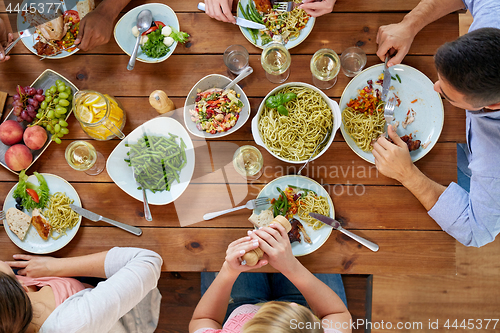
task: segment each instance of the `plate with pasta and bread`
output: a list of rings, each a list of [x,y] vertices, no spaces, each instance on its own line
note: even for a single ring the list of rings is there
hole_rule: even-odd
[[[254,210],[252,215],[249,220],[257,227],[265,225],[279,215],[286,217],[291,223],[292,229],[288,234],[291,242],[292,252],[295,256],[301,256],[309,254],[315,251],[323,245],[329,237],[332,231],[332,227],[310,217],[308,214],[314,212],[334,218],[335,215],[333,203],[327,191],[318,183],[310,178],[299,175],[287,175],[276,179],[267,184],[258,194],[257,198],[266,197],[270,199],[269,205],[260,206]]]
[[[36,254],[45,254],[57,251],[65,246],[74,238],[80,226],[82,217],[68,207],[72,203],[81,207],[80,198],[73,186],[61,177],[51,174],[42,173],[23,178],[9,192],[4,202],[3,209],[6,214],[4,225],[5,231],[13,243],[23,250]],[[20,190],[29,194],[25,196],[19,196]],[[24,173],[19,176],[23,177]]]
[[[387,98],[395,101],[394,121],[392,123],[401,139],[407,144],[413,163],[426,155],[437,142],[442,130],[444,119],[444,110],[441,98],[438,93],[434,91],[434,84],[425,74],[410,66],[399,64],[390,68],[391,78],[391,85]],[[351,80],[344,90],[339,104],[342,111],[342,123],[340,128],[343,136],[350,148],[363,159],[374,164],[375,162],[372,152],[372,144],[377,138],[385,133],[384,104],[382,98],[383,64],[378,64],[364,70]]]

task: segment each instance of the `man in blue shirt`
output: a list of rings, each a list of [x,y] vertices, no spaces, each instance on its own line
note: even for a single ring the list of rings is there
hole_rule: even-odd
[[[408,51],[415,35],[427,24],[449,13],[464,8],[469,9],[475,19],[468,34],[442,46],[436,53],[435,62],[439,79],[434,86],[435,90],[440,93],[453,105],[466,109],[466,132],[467,143],[465,158],[458,160],[458,168],[470,177],[470,191],[468,184],[462,187],[453,182],[447,188],[431,180],[413,165],[407,147],[390,126],[388,132],[396,145],[389,143],[385,138],[381,138],[375,143],[373,152],[378,170],[383,174],[399,181],[414,194],[441,228],[465,245],[479,247],[493,241],[500,230],[500,2],[495,0],[423,0],[400,23],[380,27],[377,39],[379,46],[378,55],[383,61],[387,52],[397,54],[390,60],[389,65],[400,63]]]

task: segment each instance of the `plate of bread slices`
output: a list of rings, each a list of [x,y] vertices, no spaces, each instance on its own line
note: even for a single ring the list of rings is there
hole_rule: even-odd
[[[81,201],[74,187],[61,177],[51,174],[35,174],[28,177],[22,172],[20,176],[20,182],[11,189],[5,199],[3,207],[5,214],[4,227],[7,234],[13,243],[23,250],[35,254],[45,254],[57,251],[65,246],[74,238],[81,224],[82,217],[69,208],[70,202],[81,207]]]

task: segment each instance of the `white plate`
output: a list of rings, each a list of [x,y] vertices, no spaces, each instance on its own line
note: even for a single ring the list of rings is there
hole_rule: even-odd
[[[423,147],[409,153],[413,162],[417,161],[427,154],[434,146],[437,142],[442,130],[444,119],[444,109],[440,95],[433,88],[434,84],[425,74],[410,66],[400,64],[390,68],[391,75],[395,77],[397,73],[401,79],[401,83],[395,80],[391,80],[391,84],[395,89],[388,92],[389,99],[394,93],[401,99],[401,105],[395,108],[394,115],[396,119],[400,124],[396,132],[401,136],[408,134],[413,133],[413,139],[421,140],[421,144],[431,141],[425,150]],[[362,89],[366,86],[369,79],[375,82],[383,71],[383,64],[378,64],[366,69],[353,78],[346,87],[342,95],[340,103],[340,109],[344,110],[348,102],[358,96],[358,89]],[[358,147],[346,131],[342,123],[340,128],[343,136],[350,148],[359,156],[363,159],[373,164],[375,163],[373,154],[370,152],[365,152]],[[416,112],[415,121],[403,129],[402,124],[406,117],[407,112],[411,108]],[[373,87],[382,91],[381,85]],[[417,102],[411,103],[416,98]]]
[[[142,191],[137,189],[138,186],[133,175],[132,169],[125,160],[130,149],[124,145],[127,143],[134,144],[145,134],[151,136],[162,136],[169,137],[168,133],[171,133],[183,139],[186,146],[186,154],[187,162],[180,174],[180,184],[176,180],[172,185],[170,191],[147,192],[148,203],[155,205],[165,205],[174,201],[181,195],[188,186],[194,172],[195,160],[195,156],[193,144],[187,132],[179,122],[171,118],[165,117],[158,117],[148,121],[134,130],[123,140],[119,143],[107,159],[106,167],[108,174],[115,183],[126,193],[139,201],[143,202]],[[179,139],[176,140],[179,144]]]
[[[137,38],[132,35],[132,28],[136,26],[137,16],[141,10],[147,9],[152,11],[154,21],[160,21],[180,32],[180,27],[179,22],[175,13],[170,7],[164,4],[156,3],[151,4],[146,4],[136,7],[128,12],[119,20],[114,29],[114,36],[118,45],[126,54],[130,56],[134,49]],[[140,47],[139,47],[136,59],[141,62],[148,63],[158,63],[168,59],[174,51],[178,42],[176,40],[169,48],[169,52],[164,56],[160,58],[152,58],[143,53]]]
[[[291,185],[308,189],[316,192],[320,196],[327,198],[330,208],[329,217],[334,218],[334,208],[333,203],[327,191],[318,183],[310,178],[298,175],[288,175],[276,179],[267,184],[260,192],[256,198],[262,197],[273,198],[278,198],[280,194],[277,189],[278,186],[283,192],[288,185]],[[312,244],[306,243],[301,236],[302,242],[295,242],[291,244],[293,254],[296,256],[301,256],[309,254],[315,251],[323,245],[329,237],[333,229],[330,225],[324,225],[321,229],[315,230],[299,218],[297,214],[293,217],[300,221],[306,230],[307,234],[311,238]],[[261,211],[269,208],[270,206],[267,207],[257,208],[252,211],[256,214],[260,214]]]
[[[14,244],[25,251],[36,254],[45,254],[54,252],[59,250],[68,244],[76,234],[80,226],[82,217],[80,215],[78,223],[74,228],[66,230],[66,235],[61,236],[59,239],[55,240],[51,237],[46,241],[42,239],[34,227],[30,226],[28,231],[24,240],[22,242],[10,229],[6,221],[4,221],[4,227],[7,234]],[[74,205],[81,207],[81,201],[76,191],[71,184],[62,178],[52,174],[42,173],[41,175],[44,177],[47,183],[51,194],[58,192],[64,192],[70,199],[74,200]],[[10,207],[15,207],[16,203],[13,197],[13,192],[17,186],[17,183],[9,192],[4,202],[3,209],[6,212]],[[30,175],[28,181],[38,186],[38,180],[35,175]]]
[[[189,110],[193,110],[195,107],[195,100],[197,96],[198,90],[203,91],[213,88],[222,88],[232,81],[228,77],[217,74],[212,74],[203,78],[195,84],[189,93],[186,99],[184,109],[184,123],[189,132],[195,136],[203,138],[216,138],[226,136],[235,132],[245,124],[249,118],[250,114],[250,103],[244,91],[237,85],[232,88],[240,95],[239,99],[241,100],[244,106],[240,112],[240,115],[234,127],[228,131],[212,134],[200,130],[196,127],[196,123],[191,120],[191,116]]]
[[[310,17],[304,29],[301,30],[299,37],[293,40],[289,40],[285,45],[286,49],[291,49],[297,46],[303,42],[309,35],[314,27],[315,19],[314,17]],[[249,29],[240,26],[240,29],[245,38],[252,44],[257,47],[263,49],[262,42],[260,36],[260,32],[257,39],[257,45],[253,41]],[[241,4],[246,11],[246,7],[250,0],[240,0]],[[240,10],[238,5],[237,12],[237,16],[243,18],[244,17]]]
[[[39,41],[36,39],[39,35],[36,33],[29,37],[23,38],[21,39],[25,46],[29,50],[36,55],[40,57],[46,57],[46,59],[59,59],[64,58],[70,56],[78,51],[80,49],[73,49],[69,51],[64,51],[59,54],[55,55],[47,56],[40,56],[35,49],[34,45]],[[21,8],[25,8],[25,4],[29,9],[30,5],[34,5],[39,11],[44,10],[49,10],[48,6],[49,7],[52,2],[45,2],[25,0],[21,3]],[[22,15],[22,11],[17,14],[17,28],[19,32],[29,28],[30,24],[26,21]],[[66,9],[73,10],[77,11],[76,1],[75,4],[72,8],[68,8]],[[66,11],[62,8],[65,7],[64,0],[60,0],[63,4],[61,6],[61,10]],[[41,14],[45,14],[42,11]],[[54,2],[55,6],[57,4]]]
[[[300,82],[289,82],[291,83],[286,83],[279,86],[270,91],[262,101],[260,105],[256,116],[252,119],[251,128],[253,137],[256,144],[263,147],[273,156],[282,161],[294,164],[303,164],[307,159],[300,161],[292,161],[279,156],[271,151],[262,140],[259,128],[259,122],[260,116],[265,106],[265,102],[269,96],[273,95],[284,88],[291,86],[296,87],[307,87],[319,93],[331,109],[333,117],[333,126],[332,133],[329,140],[320,152],[319,152],[310,160],[313,161],[318,158],[329,149],[341,124],[341,114],[337,102],[329,98],[323,91],[312,85]]]

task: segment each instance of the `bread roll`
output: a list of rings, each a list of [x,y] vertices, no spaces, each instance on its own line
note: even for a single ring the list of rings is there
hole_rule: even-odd
[[[262,249],[258,248],[255,249],[246,253],[242,256],[242,260],[244,260],[248,266],[255,266],[260,259],[262,258],[264,253]],[[278,223],[282,225],[286,230],[288,233],[291,229],[291,225],[288,220],[284,216],[278,215],[278,216],[274,218],[271,222],[266,225],[262,225],[265,226],[269,226],[269,224],[274,223]]]

